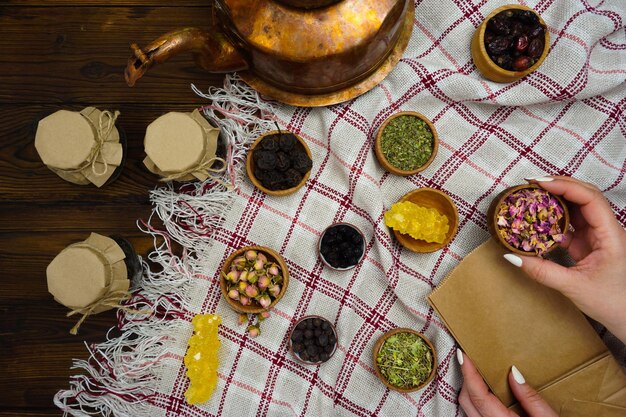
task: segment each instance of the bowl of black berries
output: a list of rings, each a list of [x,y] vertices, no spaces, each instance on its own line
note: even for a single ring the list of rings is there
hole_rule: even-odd
[[[312,156],[309,148],[303,139],[291,132],[278,130],[266,133],[258,138],[252,145],[248,154],[246,164],[247,173],[252,183],[259,189],[269,195],[276,196],[285,196],[293,193],[303,186],[309,177],[312,166]]]
[[[318,242],[318,249],[319,255],[324,264],[332,269],[341,271],[346,270],[350,270],[360,263],[364,256],[365,250],[365,238],[362,232],[354,225],[347,223],[335,223],[326,228],[322,234]]]
[[[311,315],[302,318],[298,321],[291,332],[289,339],[289,348],[296,359],[304,364],[315,365],[323,363],[329,360],[333,355],[337,348],[337,333],[335,327],[327,320],[321,316]]]
[[[472,57],[477,68],[484,77],[493,81],[505,83],[515,81],[529,74],[537,69],[546,58],[549,48],[549,35],[546,24],[539,14],[527,7],[515,4],[498,7],[479,25],[472,39],[471,48]]]

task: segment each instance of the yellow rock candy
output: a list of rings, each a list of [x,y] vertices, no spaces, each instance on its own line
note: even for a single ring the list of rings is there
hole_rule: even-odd
[[[209,314],[197,315],[191,320],[194,328],[194,333],[189,340],[189,346],[186,354],[184,358],[184,362],[187,368],[186,374],[190,380],[190,386],[184,394],[188,404],[196,404],[208,401],[217,383],[217,376],[218,358],[217,354],[220,344],[218,337],[218,327],[221,322],[220,316]]]
[[[403,234],[407,234],[415,239],[422,240],[430,243],[434,242],[439,243],[443,243],[449,230],[449,224],[447,216],[440,214],[436,209],[423,207],[408,201],[396,203],[392,205],[391,209],[384,214],[384,221],[387,226]]]

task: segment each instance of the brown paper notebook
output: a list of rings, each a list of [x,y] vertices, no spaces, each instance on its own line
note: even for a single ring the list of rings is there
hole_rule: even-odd
[[[466,257],[429,296],[429,301],[466,354],[470,357],[493,392],[505,405],[519,411],[508,385],[508,375],[511,365],[515,364],[523,373],[528,383],[535,387],[561,416],[574,417],[601,417],[626,416],[626,376],[583,314],[566,298],[559,293],[533,281],[503,258],[504,251],[494,240],[489,240]]]

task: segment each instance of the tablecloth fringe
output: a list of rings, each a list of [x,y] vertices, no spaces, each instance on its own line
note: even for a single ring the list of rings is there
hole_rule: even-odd
[[[180,370],[188,339],[192,333],[191,318],[200,312],[191,307],[189,286],[206,270],[202,254],[210,249],[214,230],[220,226],[241,180],[247,149],[259,135],[274,128],[272,104],[261,99],[258,93],[243,83],[237,75],[225,77],[224,88],[211,88],[205,94],[192,85],[193,91],[211,102],[201,110],[212,123],[221,127],[226,146],[228,169],[216,180],[184,184],[177,189],[170,183],[149,193],[154,210],[147,222],[138,222],[138,228],[154,238],[154,250],[148,257],[151,264],[161,266],[157,272],[152,272],[147,262],[143,262],[144,272],[140,282],[134,284],[133,296],[126,305],[137,310],[152,309],[149,316],[118,310],[118,325],[121,335],[112,328],[103,343],[86,345],[90,355],[86,360],[75,359],[72,368],[83,372],[70,378],[70,389],[58,391],[53,402],[67,415],[78,417],[100,416],[139,417],[151,415],[150,404],[155,404],[169,397],[169,393],[161,393],[157,390],[164,378],[177,374]],[[152,221],[155,215],[165,225],[165,230],[157,230]],[[174,255],[173,240],[183,247],[182,256]]]

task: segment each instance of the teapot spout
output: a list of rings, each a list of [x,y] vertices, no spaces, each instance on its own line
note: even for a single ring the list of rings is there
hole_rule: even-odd
[[[210,72],[223,73],[244,70],[249,67],[245,59],[220,31],[217,27],[213,26],[210,32],[204,31],[197,28],[183,28],[168,33],[158,38],[144,48],[140,48],[136,43],[131,44],[131,49],[133,53],[129,59],[125,71],[125,79],[130,88],[154,65],[165,62],[171,57],[182,52],[191,51],[198,66]]]

